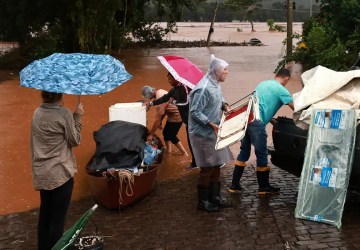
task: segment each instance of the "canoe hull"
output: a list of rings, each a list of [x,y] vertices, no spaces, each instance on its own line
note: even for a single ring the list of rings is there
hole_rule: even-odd
[[[129,183],[125,182],[122,183],[121,190],[120,187],[120,182],[118,178],[114,178],[110,180],[104,176],[96,176],[89,173],[86,174],[88,182],[90,186],[94,200],[101,205],[109,209],[119,209],[124,208],[133,204],[149,195],[153,189],[155,187],[161,166],[161,164],[151,166],[151,170],[142,173],[138,176],[134,175],[134,182],[132,186],[132,195],[127,195],[126,190],[131,194],[129,187]],[[120,189],[121,192],[122,202],[119,198]]]

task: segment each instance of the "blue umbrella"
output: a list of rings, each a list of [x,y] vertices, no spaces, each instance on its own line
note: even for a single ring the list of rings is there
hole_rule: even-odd
[[[80,95],[94,95],[107,93],[133,77],[126,71],[124,66],[120,61],[109,55],[102,55],[75,53],[70,54],[56,53],[45,58],[34,61],[23,69],[20,73],[20,85],[26,87],[33,88],[50,92]]]

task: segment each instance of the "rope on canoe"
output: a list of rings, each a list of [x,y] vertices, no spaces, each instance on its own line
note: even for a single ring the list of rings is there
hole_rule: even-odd
[[[120,205],[124,204],[123,203],[122,190],[123,192],[123,182],[126,187],[125,188],[125,193],[128,197],[133,195],[133,187],[135,179],[134,178],[134,174],[130,171],[126,169],[121,169],[117,170],[111,169],[106,171],[106,175],[105,176],[107,180],[117,180],[118,178],[119,184],[119,189],[118,187],[119,196],[118,200]]]
[[[120,205],[123,204],[122,190],[123,184],[124,182],[126,187],[125,190],[125,194],[128,196],[132,196],[133,194],[134,176],[132,172],[128,170],[124,169],[122,169],[118,171],[119,183],[119,203]]]

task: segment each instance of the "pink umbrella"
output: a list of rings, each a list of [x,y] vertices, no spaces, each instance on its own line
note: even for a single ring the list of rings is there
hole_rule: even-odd
[[[194,64],[184,57],[174,56],[168,55],[170,56],[159,56],[157,57],[163,65],[177,81],[187,86],[192,89],[194,88],[197,83],[201,80],[204,75],[200,69]]]

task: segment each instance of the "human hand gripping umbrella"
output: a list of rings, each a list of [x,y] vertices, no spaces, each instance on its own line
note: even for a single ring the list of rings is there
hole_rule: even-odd
[[[99,55],[75,53],[73,54],[63,54],[57,53],[50,56],[33,62],[23,69],[20,73],[20,85],[22,86],[41,90],[54,93],[61,93],[79,95],[94,95],[107,93],[128,80],[132,77],[125,69],[124,65],[116,59],[108,55]],[[64,233],[62,237],[53,249],[66,249],[69,244],[73,241],[82,228],[86,223],[96,207],[93,207],[72,227]],[[75,113],[83,114],[82,104],[79,101]]]
[[[58,93],[80,95],[96,95],[106,93],[121,85],[132,77],[126,70],[124,66],[120,61],[109,55],[103,55],[75,53],[66,54],[62,53],[55,53],[45,58],[34,61],[23,69],[20,73],[20,85],[26,87],[42,90],[49,92]]]

